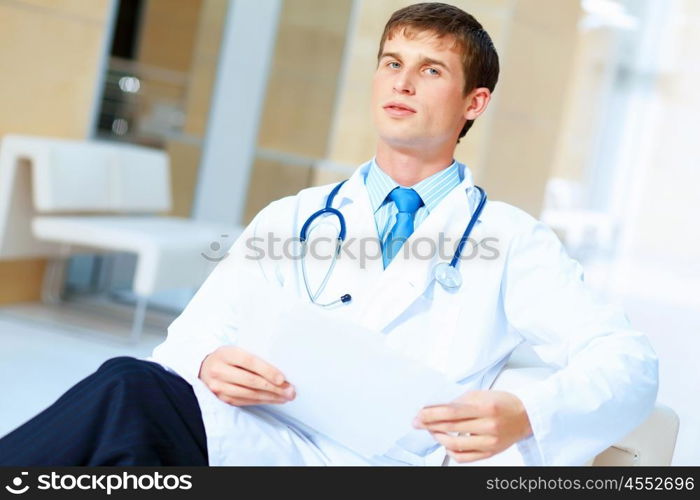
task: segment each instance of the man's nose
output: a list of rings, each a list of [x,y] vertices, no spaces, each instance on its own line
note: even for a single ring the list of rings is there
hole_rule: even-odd
[[[412,77],[408,71],[401,71],[395,76],[393,88],[395,92],[402,94],[406,94],[411,95],[415,93],[415,88],[413,82]]]

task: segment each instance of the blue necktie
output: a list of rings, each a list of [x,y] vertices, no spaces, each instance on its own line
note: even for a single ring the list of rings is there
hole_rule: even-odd
[[[388,235],[384,244],[383,251],[383,263],[385,269],[398,252],[403,244],[414,231],[414,219],[416,211],[424,204],[420,196],[415,190],[408,188],[402,188],[396,187],[389,195],[390,199],[394,202],[398,210],[395,223]]]

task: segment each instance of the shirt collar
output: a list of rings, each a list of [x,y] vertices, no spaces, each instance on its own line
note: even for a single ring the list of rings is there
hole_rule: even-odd
[[[401,186],[379,167],[374,157],[371,162],[365,181],[367,187],[371,205],[374,212],[380,208],[390,192],[397,187],[411,187],[420,195],[429,214],[433,210],[449,191],[461,183],[459,164],[454,159],[451,165],[412,186]]]

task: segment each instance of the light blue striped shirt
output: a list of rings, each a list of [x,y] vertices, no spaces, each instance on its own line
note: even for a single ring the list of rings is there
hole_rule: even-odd
[[[373,158],[365,180],[368,191],[370,201],[374,214],[378,237],[382,243],[382,248],[390,230],[395,223],[398,210],[394,202],[386,196],[396,187],[411,187],[419,194],[424,204],[417,210],[414,221],[414,231],[420,224],[450,191],[461,183],[458,165],[456,161],[446,168],[421,181],[413,186],[401,186],[379,167]]]

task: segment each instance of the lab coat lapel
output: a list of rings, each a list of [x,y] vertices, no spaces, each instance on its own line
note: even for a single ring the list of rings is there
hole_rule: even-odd
[[[407,257],[403,248],[386,269],[370,293],[366,309],[363,311],[364,321],[370,328],[381,331],[391,325],[417,298],[423,294],[433,281],[433,267],[441,262],[450,262],[457,244],[468,224],[472,214],[467,190],[473,185],[471,174],[465,166],[463,182],[450,192],[418,227],[403,245],[409,245],[411,250]],[[483,211],[472,231],[471,239],[476,237],[483,221]],[[441,232],[445,241],[441,252],[440,248]],[[464,261],[459,265],[460,271],[464,273]]]

